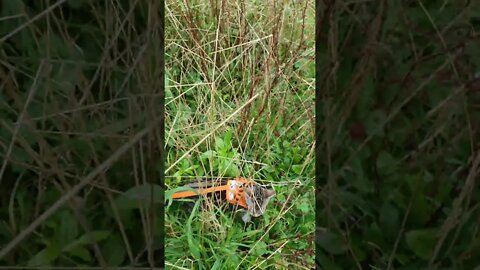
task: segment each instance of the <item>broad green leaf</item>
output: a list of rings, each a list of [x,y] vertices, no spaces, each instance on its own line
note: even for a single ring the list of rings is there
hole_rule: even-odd
[[[199,241],[196,239],[193,233],[192,228],[193,219],[196,214],[200,204],[198,203],[201,201],[197,201],[190,215],[186,224],[186,233],[188,246],[191,253],[194,259],[199,260],[201,259],[200,254],[201,254]]]
[[[379,174],[384,175],[388,175],[396,171],[396,162],[392,155],[387,152],[383,151],[381,152],[380,152],[377,158],[377,167]]]
[[[233,133],[231,129],[227,130],[227,131],[224,136],[224,143],[226,147],[230,148],[231,146],[231,141]]]
[[[60,212],[60,223],[58,227],[58,230],[56,230],[56,236],[57,242],[60,247],[62,247],[74,240],[77,237],[78,233],[78,223],[76,219],[72,213],[68,210],[67,210]]]
[[[353,185],[357,188],[360,193],[371,193],[375,190],[374,189],[372,182],[368,178],[364,171],[364,168],[362,163],[363,157],[358,154],[352,153],[354,157],[352,160],[353,175],[351,180]]]
[[[56,259],[61,253],[60,254],[60,249],[56,246],[52,244],[39,252],[28,261],[27,266],[31,267],[46,266],[48,265]]]
[[[360,236],[354,234],[350,236],[350,242],[351,248],[356,257],[359,262],[364,261],[366,258],[367,260],[367,249],[365,246],[364,238]]]
[[[252,253],[253,254],[260,256],[268,252],[266,243],[262,241],[259,241],[254,247]]]
[[[301,212],[305,213],[308,213],[310,210],[310,205],[307,201],[303,200],[297,205],[297,210],[298,208]]]
[[[107,240],[106,240],[102,249],[102,252],[109,266],[118,266],[122,265],[123,262],[126,254],[125,245],[122,239],[119,234],[116,234],[111,237]]]
[[[435,246],[437,242],[437,229],[420,229],[418,230],[412,230],[406,233],[405,237],[406,239],[407,246],[414,252],[416,256],[425,260],[429,260],[433,253]]]
[[[397,253],[395,256],[396,259],[400,264],[405,265],[409,262],[411,257],[404,255],[406,254]]]
[[[409,220],[416,225],[421,226],[423,226],[429,219],[431,214],[433,213],[434,209],[430,204],[429,206],[428,198],[423,194],[419,192],[413,200],[413,202]]]
[[[391,204],[389,203],[385,203],[380,210],[380,215],[379,219],[380,223],[381,224],[383,229],[390,234],[397,234],[395,233],[398,229],[399,219],[399,213],[397,209]]]
[[[203,160],[215,157],[218,155],[216,151],[210,150],[207,151],[201,154],[201,159]]]
[[[143,185],[136,186],[130,189],[122,194],[116,198],[116,203],[119,209],[132,209],[149,206],[151,202],[152,188],[153,190],[153,203],[163,203],[162,198],[162,189],[159,185],[151,184],[141,184]]]
[[[190,166],[190,164],[188,160],[186,159],[184,159],[179,163],[180,167],[183,171],[189,168]]]
[[[225,144],[223,140],[224,139],[218,138],[220,137],[215,137],[215,149],[216,151],[220,151],[224,149],[225,148]]]
[[[303,165],[293,165],[292,168],[292,170],[295,174],[300,175],[303,167]]]
[[[65,43],[65,41],[56,34],[52,33],[48,35],[47,34],[43,34],[39,39],[39,49],[38,51],[42,57],[47,55],[47,50],[49,51],[52,57],[59,58],[68,58],[69,56],[69,49]]]
[[[388,246],[389,246],[388,242],[386,241],[384,237],[384,233],[380,227],[378,226],[377,222],[374,222],[370,224],[370,225],[367,229],[365,235],[364,234],[365,239],[369,239],[370,242],[373,243],[381,248]]]
[[[11,153],[10,158],[16,162],[19,162],[29,164],[33,161],[33,159],[23,148],[16,146],[15,145],[12,149]],[[21,174],[25,169],[24,165],[20,165],[12,164],[12,168],[15,173]]]
[[[375,89],[375,84],[373,76],[367,76],[367,77],[362,88],[362,94],[360,95],[359,96],[357,104],[355,107],[359,118],[362,119],[371,112],[372,105],[375,100],[373,97]]]
[[[342,254],[348,249],[342,239],[338,235],[334,233],[329,231],[324,231],[326,232],[318,232],[318,235],[317,242],[320,247],[327,252],[331,254],[337,255]]]
[[[175,177],[176,182],[179,183],[181,182],[182,176],[182,171],[180,170],[178,171],[177,171],[171,176]]]
[[[366,130],[368,134],[369,135],[377,137],[383,137],[384,135],[384,125],[386,121],[387,118],[386,113],[380,110],[376,110],[369,113],[367,118],[365,119],[364,123]]]
[[[82,6],[84,6],[89,2],[86,0],[67,0],[68,7],[69,5],[73,10],[82,8]]]
[[[222,269],[222,264],[223,260],[219,258],[217,258],[211,269],[214,270],[218,269]]]
[[[318,262],[321,267],[323,267],[320,269],[329,270],[341,270],[342,268],[330,259],[329,256],[328,256],[321,251],[319,250],[315,251],[318,252],[317,258],[320,260]]]
[[[89,250],[83,246],[77,246],[75,247],[70,249],[67,253],[74,257],[80,258],[82,260],[86,262],[91,262],[92,258],[92,257]]]
[[[104,231],[98,230],[100,231],[92,231],[90,235],[86,233],[79,238],[73,241],[62,249],[63,252],[68,252],[78,246],[93,244],[92,241],[93,239],[95,242],[99,242],[106,239],[110,236],[111,232],[109,231]]]
[[[228,159],[222,159],[222,160],[219,164],[219,170],[221,174],[225,173],[225,175],[231,177],[235,177],[239,175],[240,173],[239,169],[238,168],[235,164],[232,163],[235,161]]]

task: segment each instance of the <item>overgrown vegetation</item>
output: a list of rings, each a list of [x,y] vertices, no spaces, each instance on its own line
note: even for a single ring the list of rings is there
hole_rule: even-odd
[[[478,138],[480,129],[479,98],[479,23],[480,5],[474,1],[321,1],[320,6],[320,35],[318,59],[321,65],[319,80],[321,95],[318,101],[321,108],[316,114],[319,119],[322,154],[316,157],[321,164],[321,180],[317,208],[318,263],[325,269],[428,269],[473,269],[480,265],[479,200],[478,177],[480,157]]]
[[[192,210],[180,207],[175,202],[166,211],[165,221],[166,239],[165,250],[167,269],[309,269],[313,268],[314,209],[313,205],[314,177],[314,149],[313,138],[314,116],[314,3],[310,1],[173,1],[166,1],[166,140],[166,185],[173,189],[199,177],[246,177],[273,186],[277,194],[268,206],[266,214],[244,225],[237,212],[221,205],[202,208],[198,202]]]
[[[146,182],[159,183],[159,152],[162,148],[159,131],[160,90],[163,83],[161,62],[160,1],[35,1],[5,0],[0,2],[0,233],[0,266],[73,266],[85,269],[90,266],[123,266],[134,267],[158,265],[160,259],[162,225],[156,222],[162,216],[160,206],[153,209],[140,206],[136,199],[149,199]],[[69,191],[81,189],[75,196]],[[157,203],[162,203],[156,192]]]

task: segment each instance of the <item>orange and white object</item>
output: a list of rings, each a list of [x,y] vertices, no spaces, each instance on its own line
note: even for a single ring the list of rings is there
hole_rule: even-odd
[[[177,199],[184,198],[206,194],[221,191],[226,191],[226,200],[231,204],[235,205],[239,205],[244,208],[248,209],[245,198],[244,189],[245,187],[258,184],[254,181],[240,177],[238,177],[233,179],[227,180],[226,184],[223,185],[204,188],[199,188],[195,191],[185,191],[174,193],[172,196],[173,199]]]

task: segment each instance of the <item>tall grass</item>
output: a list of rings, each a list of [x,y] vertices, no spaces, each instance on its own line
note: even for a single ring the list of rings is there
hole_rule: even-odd
[[[317,206],[318,244],[318,262],[324,269],[474,269],[480,265],[479,254],[479,196],[477,182],[480,157],[478,146],[479,131],[478,66],[478,21],[479,3],[471,1],[321,1],[319,8],[319,54],[320,72],[318,77],[320,88],[318,119],[322,158],[317,156],[320,166],[319,174],[322,188],[319,193],[320,202]]]
[[[162,148],[158,126],[160,111],[161,67],[159,3],[155,1],[26,1],[14,0],[0,2],[0,257],[0,265],[41,267],[54,266],[87,268],[91,266],[127,266],[131,268],[158,265],[162,227],[154,224],[161,216],[159,208],[138,207],[136,200],[126,200],[125,195],[139,194],[146,182],[159,183],[159,152]]]
[[[239,212],[221,205],[196,203],[192,210],[173,204],[165,213],[167,267],[174,269],[310,269],[313,265],[314,209],[313,205],[314,149],[313,137],[314,117],[314,3],[310,1],[264,1],[166,1],[165,53],[166,57],[166,186],[171,189],[199,177],[246,177],[274,186],[277,194],[268,207],[265,215],[246,224],[238,217]]]

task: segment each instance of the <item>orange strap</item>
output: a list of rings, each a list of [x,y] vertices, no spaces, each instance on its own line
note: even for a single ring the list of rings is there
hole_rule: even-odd
[[[256,184],[255,181],[239,177],[231,180],[228,180],[226,185],[225,185],[203,189],[198,189],[198,191],[186,191],[174,193],[172,196],[173,199],[177,199],[201,195],[219,191],[226,191],[227,198],[226,198],[228,202],[235,205],[239,205],[244,208],[248,208],[245,199],[244,193],[244,189],[245,185],[249,185]]]
[[[222,185],[224,186],[212,187],[204,189],[199,189],[198,192],[190,191],[186,191],[174,193],[172,196],[173,199],[185,198],[188,197],[197,196],[203,194],[207,194],[212,192],[221,191],[227,190],[227,185]]]

